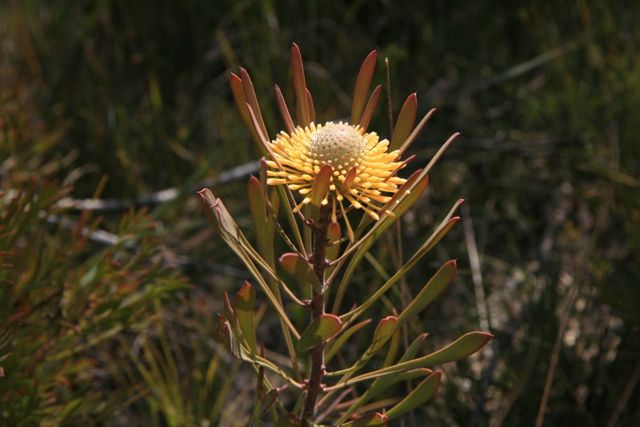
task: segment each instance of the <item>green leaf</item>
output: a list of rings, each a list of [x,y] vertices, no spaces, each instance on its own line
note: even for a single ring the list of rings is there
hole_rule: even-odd
[[[382,319],[378,324],[374,333],[374,336],[371,344],[369,350],[371,353],[375,353],[380,350],[393,335],[396,331],[399,325],[397,317],[393,316],[389,316]]]
[[[331,314],[323,314],[312,320],[305,330],[303,332],[299,341],[299,351],[306,351],[330,338],[339,332],[342,326],[342,322],[339,317]]]
[[[359,123],[363,113],[369,89],[375,69],[377,58],[377,51],[373,50],[366,57],[362,64],[356,80],[352,103],[351,124],[355,124]]]
[[[379,396],[384,390],[402,380],[402,376],[414,371],[405,371],[405,373],[400,373],[397,375],[382,377],[377,378],[369,387],[363,398],[367,394],[369,398],[373,398]],[[398,363],[410,360],[415,357],[415,356],[422,346],[428,335],[427,333],[423,333],[414,339],[414,340],[405,351]],[[365,398],[361,404],[368,399]],[[426,369],[425,367],[420,369]]]
[[[415,316],[423,310],[443,292],[451,282],[455,275],[457,270],[455,260],[450,260],[445,263],[429,280],[418,294],[402,312],[398,318],[399,326],[403,325],[407,320]]]
[[[241,289],[236,295],[236,303],[235,305],[239,328],[249,348],[250,352],[255,353],[257,349],[255,333],[255,317],[254,310],[256,297],[254,288],[246,280]]]
[[[358,307],[340,317],[344,320],[352,321],[363,313],[393,286],[409,271],[416,265],[419,260],[423,257],[443,238],[458,220],[458,217],[451,218],[455,211],[464,200],[460,199],[453,206],[445,218],[434,231],[425,241],[409,260],[370,297]]]
[[[334,222],[329,224],[327,231],[327,237],[329,244],[326,249],[326,259],[330,262],[334,260],[338,257],[340,250],[340,242],[342,235],[341,227],[338,222]],[[335,264],[334,266],[329,266],[326,271],[326,275],[330,275],[335,268]]]
[[[425,368],[418,368],[418,369],[401,372],[395,375],[391,375],[377,378],[371,383],[363,395],[343,414],[338,423],[345,420],[353,413],[368,401],[380,395],[386,390],[398,382],[413,379],[420,376],[432,374],[432,370]],[[424,342],[428,334],[424,333],[418,336],[409,346],[405,351],[399,362],[403,362],[412,359],[417,353]]]
[[[274,252],[273,245],[275,228],[272,216],[268,214],[266,204],[266,196],[264,188],[256,177],[251,176],[247,186],[247,197],[256,237],[257,248],[267,262],[272,264],[274,257]]]
[[[262,267],[269,272],[277,279],[266,263],[259,256],[246,240],[235,222],[221,200],[214,197],[213,193],[208,189],[204,189],[198,192],[204,209],[210,220],[218,229],[224,241],[235,253],[240,258],[256,280],[258,284],[280,317],[296,338],[300,336],[295,327],[288,317],[280,301],[274,294],[254,263],[254,260],[260,261]],[[295,298],[290,292],[286,285],[282,284],[284,290],[287,291],[290,297]]]
[[[475,331],[465,334],[454,342],[443,348],[428,355],[384,368],[352,378],[327,389],[327,390],[342,387],[363,381],[394,374],[404,371],[417,368],[437,365],[462,359],[474,353],[486,345],[494,336],[488,333]]]
[[[310,286],[318,293],[322,291],[322,285],[320,281],[313,270],[312,266],[298,253],[284,253],[279,259],[279,263],[282,268],[289,276],[303,285]]]
[[[410,394],[392,408],[385,414],[391,419],[396,418],[422,405],[428,401],[434,396],[438,389],[440,384],[442,372],[440,371],[436,371],[419,384]]]
[[[399,148],[409,135],[413,129],[417,113],[417,94],[413,93],[407,97],[401,109],[395,124],[393,131],[389,148],[390,152]]]
[[[372,414],[368,414],[358,418],[355,420],[341,425],[344,427],[358,427],[381,426],[386,426],[388,422],[389,418],[387,415],[379,413]]]
[[[397,330],[398,326],[398,319],[394,316],[389,316],[380,320],[377,326],[371,343],[367,349],[362,355],[351,367],[337,371],[327,373],[326,376],[334,376],[343,375],[342,381],[352,375],[367,364],[367,363],[387,342],[394,334]]]
[[[354,253],[339,284],[332,310],[333,313],[338,313],[347,285],[360,262],[371,247],[394,222],[414,203],[418,200],[428,185],[428,176],[423,176],[418,183],[417,181],[421,171],[416,171],[396,193],[383,209],[385,213],[357,243],[343,253],[342,257],[345,257],[351,253]]]
[[[325,364],[329,362],[337,353],[353,334],[367,325],[371,322],[371,319],[367,319],[363,321],[353,325],[348,328],[341,333],[330,345],[325,354]]]
[[[388,350],[386,355],[382,366],[384,367],[392,365],[394,363],[399,347],[401,335],[400,330],[396,330],[392,337],[390,341]]]

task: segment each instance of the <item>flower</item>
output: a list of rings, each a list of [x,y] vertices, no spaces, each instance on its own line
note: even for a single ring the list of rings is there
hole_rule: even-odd
[[[415,128],[417,101],[415,93],[408,96],[398,115],[390,140],[380,139],[376,133],[367,131],[380,97],[382,86],[378,85],[369,93],[377,58],[377,51],[373,51],[365,58],[356,79],[352,102],[351,118],[348,123],[330,121],[320,125],[317,121],[312,95],[306,85],[302,58],[299,48],[294,42],[291,47],[291,70],[295,100],[295,122],[279,87],[275,84],[275,95],[286,130],[278,133],[274,140],[269,137],[252,82],[247,71],[242,67],[239,74],[231,73],[231,89],[242,119],[248,127],[264,155],[267,168],[267,185],[284,185],[289,193],[287,198],[292,209],[297,212],[305,205],[324,206],[330,205],[332,209],[332,221],[337,221],[337,206],[348,224],[345,214],[350,208],[361,209],[376,221],[380,218],[380,213],[392,212],[391,200],[406,180],[397,176],[398,171],[405,166],[409,159],[399,161],[400,157],[407,149],[435,110],[431,109]],[[295,191],[302,197],[295,201]],[[404,194],[411,192],[409,187]]]
[[[328,122],[323,125],[311,122],[309,126],[303,127],[298,126],[290,133],[282,131],[270,145],[275,158],[266,162],[269,167],[267,185],[286,185],[293,191],[297,191],[304,199],[295,207],[296,211],[312,201],[311,193],[313,184],[323,165],[331,167],[331,178],[329,182],[329,190],[321,201],[322,206],[332,203],[333,217],[336,216],[336,202],[344,213],[345,208],[342,202],[346,199],[355,209],[362,209],[375,220],[379,219],[378,213],[384,205],[406,180],[396,176],[397,171],[405,164],[397,161],[400,155],[399,151],[388,152],[389,141],[385,139],[381,140],[375,132],[366,132],[362,127],[341,122],[337,123]]]

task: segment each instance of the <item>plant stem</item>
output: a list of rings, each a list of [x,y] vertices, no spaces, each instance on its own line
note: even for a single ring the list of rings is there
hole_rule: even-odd
[[[331,210],[329,205],[320,207],[319,214],[316,220],[313,224],[314,233],[312,263],[315,274],[323,285],[323,289],[318,294],[314,289],[311,304],[312,320],[317,318],[325,313],[324,283],[324,273],[327,266],[326,255],[326,248],[328,244],[327,231],[330,220],[330,214]],[[309,420],[313,418],[315,411],[315,407],[318,396],[322,388],[322,382],[325,371],[324,360],[324,342],[321,343],[312,348],[310,352],[311,358],[311,366],[309,376],[307,382],[307,392],[304,404],[302,415],[300,420],[303,427],[309,426]]]

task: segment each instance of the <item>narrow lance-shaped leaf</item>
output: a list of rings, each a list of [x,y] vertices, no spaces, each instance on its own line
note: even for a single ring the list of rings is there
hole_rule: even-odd
[[[422,405],[428,401],[434,396],[438,389],[440,384],[442,372],[440,371],[436,371],[426,379],[423,381],[407,396],[386,413],[389,419],[394,419]]]
[[[414,204],[427,188],[428,184],[428,177],[424,175],[414,187],[414,181],[418,180],[419,171],[416,171],[398,191],[391,200],[390,203],[396,201],[398,202],[388,206],[388,210],[393,214],[385,214],[379,221],[375,222],[372,228],[354,245],[342,254],[344,258],[351,253],[355,252],[346,269],[338,286],[332,310],[333,313],[338,313],[347,285],[350,281],[352,276],[363,257],[375,242],[410,206]],[[397,193],[401,193],[407,197],[400,198]],[[408,189],[412,186],[412,190]]]
[[[389,148],[390,151],[398,149],[405,141],[412,131],[414,126],[417,113],[417,94],[413,93],[407,97],[401,109],[395,124],[392,135]]]
[[[378,85],[374,90],[371,95],[367,103],[361,118],[359,125],[365,130],[367,129],[370,123],[376,108],[379,101],[382,86]]]
[[[294,90],[296,98],[297,114],[298,121],[303,127],[309,125],[310,121],[310,117],[306,92],[306,85],[304,71],[304,67],[300,50],[296,43],[292,43],[291,50],[291,68]]]
[[[256,241],[258,249],[268,263],[272,264],[274,257],[273,239],[274,227],[275,227],[273,217],[267,213],[266,203],[266,194],[263,189],[259,180],[251,175],[247,187],[247,192],[248,202],[256,236]]]
[[[351,336],[371,322],[371,319],[368,319],[353,325],[348,328],[341,333],[330,345],[325,354],[325,363],[329,363],[329,362],[337,353],[348,340]]]
[[[267,155],[275,162],[279,165],[279,161],[274,152],[271,146],[268,135],[265,130],[261,129],[258,120],[257,115],[252,106],[248,103],[246,103],[247,109],[252,122],[258,134],[261,150],[265,156]]]
[[[236,303],[235,305],[239,328],[249,348],[250,352],[255,353],[257,349],[255,333],[255,315],[254,311],[255,303],[255,290],[246,280],[236,296]]]
[[[377,326],[371,343],[362,355],[351,367],[341,370],[327,373],[328,376],[333,376],[344,375],[342,381],[352,375],[360,369],[365,366],[368,361],[383,347],[394,334],[398,327],[398,319],[394,316],[389,316],[380,320]]]
[[[456,202],[447,215],[430,236],[425,241],[409,260],[370,297],[358,307],[340,317],[352,321],[362,314],[393,286],[409,271],[413,268],[422,257],[442,239],[456,222],[458,218],[452,218],[452,215],[462,202],[461,199]]]
[[[245,69],[241,67],[240,70],[243,89],[247,103],[250,105],[253,111],[256,116],[258,125],[260,130],[264,135],[269,135],[267,130],[263,119],[258,101],[256,96],[254,87],[250,77],[248,73]]]
[[[384,361],[382,366],[384,367],[392,365],[394,363],[399,347],[401,335],[401,330],[396,330],[391,339],[389,345]]]
[[[398,319],[400,327],[409,319],[413,318],[423,310],[443,292],[451,282],[455,275],[457,270],[455,260],[450,260],[445,263],[429,280],[418,294],[401,313]]]
[[[356,80],[352,102],[351,123],[355,124],[359,123],[361,117],[365,107],[366,100],[371,82],[375,69],[377,58],[377,51],[372,50],[365,59],[362,64]]]
[[[486,345],[494,336],[488,333],[475,331],[466,334],[447,346],[428,355],[374,371],[355,377],[327,388],[327,390],[332,390],[350,385],[355,383],[393,374],[404,371],[417,368],[437,365],[462,359],[474,353]]]
[[[230,75],[230,84],[233,96],[237,106],[237,108],[245,124],[250,131],[255,140],[259,145],[260,150],[264,154],[266,153],[262,144],[258,131],[255,127],[249,113],[247,106],[247,102],[241,78],[232,72]]]
[[[421,372],[420,369],[429,371],[428,374],[432,371],[424,367],[417,370],[411,370],[388,376],[376,378],[361,397],[345,414],[347,416],[352,413],[369,400],[377,397],[390,387],[398,382],[409,379],[415,378],[417,374]],[[413,359],[424,343],[428,335],[427,333],[422,333],[412,342],[401,357],[399,363]]]
[[[377,391],[374,393],[370,386],[363,395],[337,420],[336,425],[340,425],[354,413],[358,409],[367,402],[376,396],[380,395],[385,390],[391,386],[400,382],[414,380],[414,379],[427,377],[433,373],[432,369],[424,368],[413,369],[415,370],[404,371],[391,376],[377,378],[372,385],[376,384],[376,382],[383,380],[387,380],[383,387],[379,387]]]
[[[403,142],[399,149],[401,154],[404,154],[406,151],[415,140],[422,130],[426,124],[435,112],[437,109],[433,108],[424,116],[415,128],[407,138]]]
[[[311,122],[315,122],[316,120],[316,116],[314,104],[312,95],[308,88],[306,88],[306,94],[307,104],[309,112],[309,117]]]
[[[284,97],[279,86],[276,84],[274,88],[276,98],[279,110],[283,119],[287,132],[291,133],[294,131],[295,127]]]
[[[204,189],[198,192],[200,197],[205,211],[210,219],[217,227],[224,241],[236,254],[244,263],[250,271],[260,286],[274,308],[295,337],[299,338],[300,336],[288,317],[282,305],[275,296],[249,256],[246,240],[242,235],[237,225],[220,199],[215,198],[209,189]]]

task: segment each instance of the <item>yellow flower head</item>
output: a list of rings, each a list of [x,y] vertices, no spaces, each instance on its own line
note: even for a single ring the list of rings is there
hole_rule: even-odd
[[[342,215],[351,207],[364,210],[372,219],[379,219],[380,213],[390,211],[391,207],[386,206],[406,180],[397,176],[397,172],[407,163],[398,159],[404,153],[433,111],[429,112],[414,130],[417,107],[416,94],[410,95],[405,102],[394,125],[390,143],[387,139],[380,140],[376,133],[367,131],[380,97],[381,89],[379,84],[370,94],[369,90],[375,69],[377,57],[377,51],[370,52],[363,62],[355,82],[350,122],[327,122],[323,124],[318,124],[311,93],[306,86],[303,63],[299,47],[294,43],[291,48],[291,70],[295,100],[295,122],[279,87],[275,85],[275,94],[286,131],[279,132],[275,139],[271,139],[261,114],[259,105],[249,74],[241,67],[239,75],[231,73],[231,88],[242,118],[248,126],[266,158],[268,185],[287,185],[287,192],[298,193],[300,198],[290,201],[295,212],[307,204],[332,207],[332,221],[336,220],[338,206]]]
[[[312,123],[303,128],[298,126],[290,133],[282,132],[269,144],[276,158],[266,162],[269,167],[267,185],[286,185],[293,191],[297,191],[302,197],[302,202],[296,206],[296,210],[311,202],[312,185],[323,165],[331,167],[329,189],[321,203],[325,205],[332,202],[334,211],[337,202],[344,211],[343,202],[345,198],[355,209],[362,209],[375,219],[379,219],[377,213],[390,197],[406,181],[395,174],[404,164],[398,161],[399,151],[388,152],[389,140],[380,140],[375,132],[366,132],[358,125],[328,122],[323,125]]]

